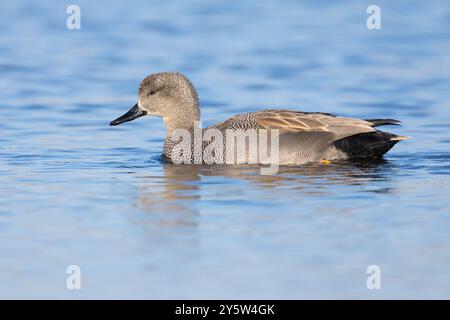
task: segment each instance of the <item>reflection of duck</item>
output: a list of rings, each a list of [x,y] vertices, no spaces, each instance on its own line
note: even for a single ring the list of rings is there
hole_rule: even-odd
[[[292,166],[280,167],[278,175],[260,175],[258,166],[176,165],[169,162],[162,162],[163,175],[142,176],[138,178],[137,208],[139,213],[134,212],[128,216],[136,223],[143,226],[147,235],[152,239],[157,239],[157,243],[164,241],[172,242],[178,246],[182,242],[198,242],[198,226],[217,214],[225,214],[237,211],[246,214],[246,203],[250,203],[258,208],[272,209],[275,213],[282,208],[301,211],[305,198],[317,203],[332,196],[342,187],[353,187],[365,192],[376,194],[394,192],[394,187],[391,182],[392,164],[386,161],[356,163],[342,162],[329,165],[311,164],[296,167]],[[350,212],[352,208],[345,208],[345,212]]]
[[[279,133],[279,148],[277,164],[300,164],[319,161],[324,159],[333,160],[367,157],[380,157],[392,148],[399,141],[407,138],[378,130],[374,128],[383,125],[398,125],[399,121],[391,119],[377,119],[367,120],[339,117],[327,113],[280,110],[264,110],[256,112],[240,114],[206,129],[216,129],[224,134],[226,130],[266,130]],[[200,120],[200,110],[196,90],[188,79],[180,73],[170,72],[152,74],[144,79],[139,88],[138,103],[125,114],[110,123],[116,125],[133,120],[146,114],[162,117],[166,125],[167,135],[164,147],[164,154],[169,160],[173,160],[172,151],[178,142],[172,141],[171,137],[176,129],[184,129],[191,133],[195,131],[195,123]],[[252,153],[250,149],[246,149],[247,157]],[[211,159],[202,159],[207,163]],[[232,152],[240,153],[233,148]],[[225,155],[226,149],[221,147]],[[225,146],[227,141],[223,139]]]
[[[243,181],[250,182],[255,189],[271,189],[275,192],[281,192],[286,187],[290,187],[310,193],[316,192],[324,186],[329,185],[359,185],[368,184],[372,181],[389,180],[390,165],[388,161],[381,160],[368,162],[340,162],[329,165],[310,164],[298,167],[290,166],[280,166],[278,175],[259,175],[259,167],[246,165],[238,166],[216,165],[176,165],[169,162],[163,162],[164,176],[160,177],[141,177],[138,205],[142,209],[154,212],[158,211],[165,212],[197,212],[195,204],[201,199],[202,189],[212,189],[207,180],[200,183],[203,177],[212,177],[231,179],[236,179],[236,186],[242,186]],[[218,184],[227,183],[222,179],[213,182]]]
[[[201,178],[193,165],[191,169],[187,170],[183,165],[179,166],[173,165],[169,168],[164,163],[164,176],[160,177],[150,176],[152,177],[142,177],[139,189],[138,206],[146,211],[168,213],[188,212],[195,216],[197,213],[196,207],[191,204],[188,206],[184,206],[181,200],[185,200],[194,202],[200,198],[199,191],[199,186],[194,182]]]
[[[302,166],[281,166],[277,175],[261,175],[258,166],[242,165],[238,166],[216,165],[207,166],[185,165],[175,165],[171,163],[164,163],[164,172],[166,176],[171,177],[171,184],[165,189],[170,190],[175,190],[180,189],[180,184],[192,188],[196,185],[194,180],[200,180],[201,176],[208,177],[218,177],[229,178],[251,182],[255,188],[266,189],[273,189],[282,188],[290,185],[294,182],[295,189],[310,189],[316,185],[332,184],[339,185],[350,185],[367,184],[374,180],[390,180],[388,176],[390,165],[387,161],[381,159],[369,161],[342,161],[334,163],[330,165],[310,164]],[[197,187],[202,187],[198,183]],[[196,179],[192,179],[195,175]],[[196,187],[195,190],[200,191]]]

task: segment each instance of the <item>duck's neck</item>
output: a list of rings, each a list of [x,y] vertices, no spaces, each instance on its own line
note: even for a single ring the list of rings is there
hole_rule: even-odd
[[[184,133],[175,131],[180,130],[187,130],[191,136],[189,138],[193,139],[194,128],[198,125],[200,118],[199,106],[195,105],[186,110],[191,110],[182,114],[179,114],[172,116],[163,117],[167,132],[166,137],[164,144],[164,156],[170,159],[172,150],[175,145],[180,142],[177,140],[173,141],[173,135],[175,139]]]

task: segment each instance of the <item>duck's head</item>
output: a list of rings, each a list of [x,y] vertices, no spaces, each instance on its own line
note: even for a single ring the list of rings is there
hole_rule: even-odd
[[[182,74],[175,72],[164,72],[160,73],[155,73],[145,78],[140,84],[138,94],[138,102],[126,113],[120,117],[112,121],[109,125],[114,126],[126,122],[131,121],[145,115],[149,115],[162,117],[166,123],[185,121],[198,121],[200,118],[200,114],[197,95],[196,91],[191,82]]]

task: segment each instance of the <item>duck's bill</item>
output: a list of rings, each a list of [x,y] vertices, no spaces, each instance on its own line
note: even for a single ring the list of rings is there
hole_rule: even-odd
[[[114,126],[117,125],[134,120],[138,118],[147,114],[147,112],[139,108],[138,104],[136,104],[126,113],[118,118],[114,120],[110,123],[110,126]]]

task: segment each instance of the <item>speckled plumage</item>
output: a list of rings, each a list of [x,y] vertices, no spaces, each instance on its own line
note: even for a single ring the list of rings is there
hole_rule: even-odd
[[[300,164],[323,160],[335,160],[366,157],[380,157],[399,141],[406,138],[378,130],[374,128],[381,125],[398,125],[399,121],[391,119],[381,119],[365,120],[341,117],[326,113],[293,111],[278,109],[272,109],[240,114],[202,130],[216,129],[223,133],[224,139],[224,154],[226,154],[226,133],[227,129],[240,130],[248,130],[253,129],[257,131],[263,129],[269,132],[276,129],[279,134],[279,164],[284,165]],[[162,154],[171,161],[172,150],[177,143],[172,141],[171,136],[175,129],[186,129],[193,134],[196,122],[200,121],[200,109],[196,90],[190,81],[182,74],[175,72],[166,72],[149,75],[141,83],[139,89],[139,98],[137,106],[141,113],[162,117],[167,129],[167,133]],[[203,141],[202,148],[206,147],[209,143]],[[126,119],[113,124],[117,124],[131,120]],[[191,151],[200,151],[194,149],[194,143]],[[245,156],[249,156],[248,148]]]

